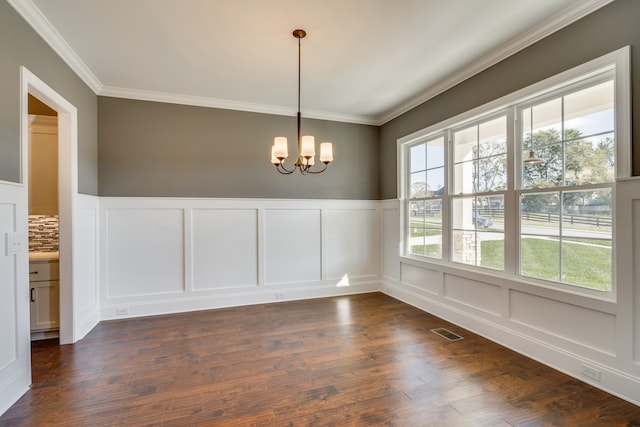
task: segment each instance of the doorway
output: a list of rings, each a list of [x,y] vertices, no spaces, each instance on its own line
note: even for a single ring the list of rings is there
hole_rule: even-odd
[[[28,200],[30,316],[31,341],[54,338],[59,338],[59,231],[58,188],[58,113],[30,93],[28,99],[29,126],[28,145],[29,157]]]
[[[21,67],[21,161],[22,179],[27,191],[29,187],[29,95],[35,98],[57,115],[57,152],[58,156],[57,167],[57,191],[59,230],[59,332],[60,344],[72,343],[77,340],[74,327],[75,309],[73,302],[74,287],[73,274],[73,237],[75,205],[77,196],[77,131],[78,125],[76,108],[57,93],[36,76],[24,67]]]

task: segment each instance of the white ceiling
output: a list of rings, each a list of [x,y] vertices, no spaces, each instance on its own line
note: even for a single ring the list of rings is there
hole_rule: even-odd
[[[302,116],[369,124],[381,124],[613,0],[240,0],[8,0],[98,95],[153,100],[279,114],[295,114],[297,105],[297,41],[290,33],[296,28],[306,29],[307,37],[302,40]]]

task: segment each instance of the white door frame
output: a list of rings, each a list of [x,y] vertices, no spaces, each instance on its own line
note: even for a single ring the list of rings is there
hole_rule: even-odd
[[[76,199],[78,195],[77,151],[77,134],[78,124],[76,107],[71,104],[26,68],[21,65],[20,70],[21,82],[20,105],[21,174],[21,178],[25,192],[28,192],[28,145],[28,94],[33,95],[58,113],[58,177],[60,256],[60,310],[60,344],[74,343],[77,339],[74,324],[75,318],[74,293],[73,243],[74,239]],[[25,283],[25,288],[30,285]],[[28,193],[25,196],[28,201]]]

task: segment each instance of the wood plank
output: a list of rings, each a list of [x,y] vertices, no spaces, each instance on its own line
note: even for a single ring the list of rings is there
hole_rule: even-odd
[[[32,342],[33,388],[0,418],[0,426],[110,426],[277,425],[308,426],[317,425],[466,426],[587,425],[591,426],[640,425],[640,408],[410,306],[379,293],[261,305],[103,322],[78,344],[60,346],[54,341]],[[464,337],[462,341],[450,342],[429,331],[441,326]]]

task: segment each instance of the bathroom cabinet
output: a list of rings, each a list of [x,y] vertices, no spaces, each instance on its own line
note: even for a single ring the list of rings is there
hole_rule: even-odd
[[[30,317],[31,335],[33,340],[57,337],[59,328],[59,264],[58,260],[46,260],[44,261],[30,261],[29,266],[30,288]]]

